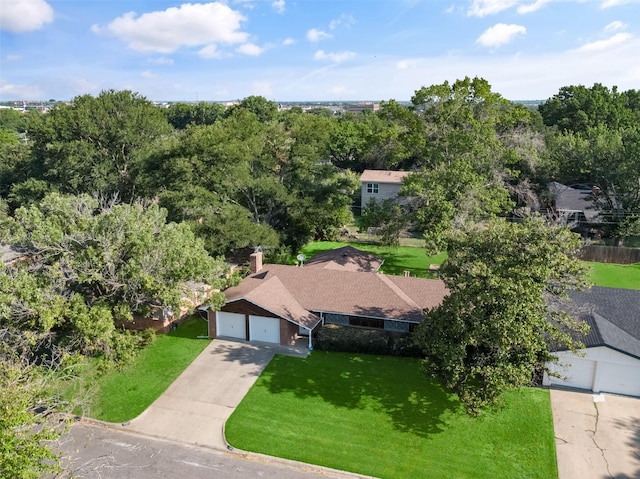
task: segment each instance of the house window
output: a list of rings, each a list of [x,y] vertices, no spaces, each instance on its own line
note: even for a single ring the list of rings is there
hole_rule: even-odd
[[[369,328],[384,329],[384,320],[375,318],[370,318],[354,316],[349,316],[349,325],[353,326],[357,326]]]
[[[374,194],[378,194],[379,190],[379,185],[376,183],[367,183],[367,193]]]

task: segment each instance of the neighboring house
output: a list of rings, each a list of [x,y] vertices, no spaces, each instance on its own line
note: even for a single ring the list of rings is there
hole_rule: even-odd
[[[350,246],[345,246],[315,255],[303,265],[308,268],[316,268],[338,270],[343,270],[365,272],[377,272],[382,265],[384,260],[374,255]]]
[[[208,301],[215,291],[209,284],[187,281],[184,285],[184,297],[177,315],[172,308],[159,305],[151,305],[152,312],[150,317],[144,317],[135,314],[132,321],[123,321],[118,323],[119,327],[132,330],[142,330],[151,328],[158,332],[163,333],[169,332],[173,328],[177,326],[189,317],[194,308],[199,306]]]
[[[557,222],[574,230],[579,231],[586,236],[590,229],[596,227],[600,226],[599,211],[595,208],[592,196],[594,190],[588,185],[583,185],[567,186],[557,182],[553,182],[549,184],[549,191],[552,197],[552,212]]]
[[[349,247],[312,258],[305,266],[273,265],[262,265],[262,252],[254,253],[251,259],[251,274],[238,285],[225,291],[226,303],[219,312],[208,311],[210,338],[225,337],[289,345],[299,336],[309,336],[308,345],[312,347],[312,333],[326,323],[373,328],[406,334],[422,321],[423,309],[438,306],[448,292],[443,282],[439,280],[385,275],[375,272],[382,262],[379,258]]]
[[[360,179],[361,183],[362,203],[363,211],[371,200],[374,199],[379,202],[389,199],[397,199],[403,182],[404,178],[408,176],[411,172],[380,170],[365,170],[362,174]]]
[[[640,291],[614,288],[593,287],[585,291],[576,291],[568,293],[577,311],[577,316],[588,323],[591,329],[588,335],[581,340],[586,346],[577,355],[569,351],[560,351],[556,353],[559,358],[559,363],[550,365],[550,369],[562,376],[558,378],[546,375],[542,384],[579,388],[594,391],[640,396]]]

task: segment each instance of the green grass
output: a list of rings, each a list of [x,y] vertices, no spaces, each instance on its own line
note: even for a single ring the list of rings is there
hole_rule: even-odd
[[[424,248],[404,246],[394,247],[360,243],[331,242],[321,241],[309,243],[301,251],[309,258],[316,254],[347,245],[372,253],[384,259],[384,263],[381,268],[382,272],[394,275],[403,275],[403,271],[407,270],[411,272],[411,275],[419,277],[436,277],[433,273],[428,272],[429,264],[442,264],[447,256],[445,252],[435,256],[427,256]]]
[[[206,347],[211,341],[207,339],[197,339],[197,335],[207,335],[207,322],[199,317],[187,321],[170,334],[158,335],[155,342],[139,352],[133,363],[120,370],[111,370],[95,379],[93,399],[88,411],[90,417],[110,422],[123,422],[134,418],[142,412],[167,389],[167,388],[182,372]]]
[[[589,262],[587,263],[591,268],[591,281],[598,286],[611,287],[640,290],[640,263],[628,265]]]
[[[463,414],[459,401],[424,376],[418,359],[374,356],[314,351],[307,359],[275,356],[226,424],[227,441],[238,448],[383,478],[454,478],[458,479],[529,478],[551,479],[557,477],[554,437],[548,390],[526,388],[507,395],[505,408],[474,419]]]

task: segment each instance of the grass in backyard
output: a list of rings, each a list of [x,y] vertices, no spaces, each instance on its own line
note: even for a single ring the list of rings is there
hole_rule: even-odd
[[[599,286],[632,289],[636,289],[640,290],[640,263],[627,265],[607,263],[602,263],[588,262],[591,269],[591,280],[595,285]]]
[[[200,318],[194,318],[185,322],[174,331],[167,334],[159,335],[154,342],[139,353],[133,363],[120,370],[110,370],[105,375],[95,377],[95,390],[88,412],[89,417],[111,422],[122,422],[134,418],[146,409],[211,342],[207,339],[198,339],[197,336],[207,335],[207,322]]]
[[[381,257],[385,260],[381,268],[382,272],[393,275],[403,275],[403,271],[407,270],[411,272],[411,275],[419,277],[435,277],[435,274],[428,272],[429,264],[441,264],[446,258],[446,252],[435,256],[427,256],[424,248],[404,246],[394,247],[360,243],[331,242],[321,241],[310,243],[303,248],[302,252],[309,258],[316,254],[347,245],[350,245],[361,250],[369,252]]]
[[[306,360],[276,355],[226,424],[227,441],[238,448],[383,478],[423,478],[490,479],[502,477],[551,479],[557,477],[554,437],[548,390],[526,388],[506,395],[506,408],[475,419],[465,416],[455,396],[447,394],[435,383],[425,378],[418,359],[314,351]]]

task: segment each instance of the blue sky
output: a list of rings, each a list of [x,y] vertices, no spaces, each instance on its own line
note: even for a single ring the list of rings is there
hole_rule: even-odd
[[[373,100],[407,100],[421,87],[470,76],[486,77],[495,91],[512,100],[549,98],[565,85],[602,83],[622,90],[640,89],[640,0],[232,0],[202,3],[158,0],[0,0],[0,100],[70,99],[79,94],[96,94],[105,89],[131,89],[153,100],[234,100],[257,94],[276,101]]]

